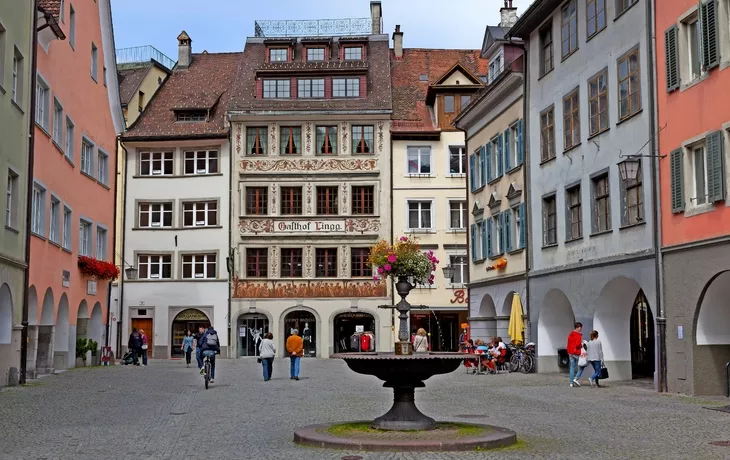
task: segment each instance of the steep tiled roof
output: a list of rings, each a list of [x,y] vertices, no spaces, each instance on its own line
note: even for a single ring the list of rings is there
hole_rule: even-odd
[[[487,60],[480,58],[480,50],[428,49],[404,49],[402,58],[396,59],[393,54],[391,61],[391,69],[393,108],[393,131],[432,131],[438,129],[435,125],[426,102],[429,87],[434,84],[458,64],[476,76],[486,75],[488,70]],[[425,75],[425,81],[421,79],[421,75]]]
[[[325,62],[301,62],[303,48],[301,42],[295,45],[294,62],[284,63],[266,63],[266,45],[261,40],[249,39],[244,50],[244,57],[237,77],[233,96],[229,105],[230,111],[298,111],[321,110],[346,111],[365,110],[391,111],[391,90],[389,60],[389,44],[387,40],[367,40],[366,61],[340,61],[336,58]],[[367,96],[363,98],[341,99],[283,99],[269,100],[256,97],[256,77],[263,75],[270,76],[278,74],[292,76],[316,74],[325,76],[348,75],[367,75]],[[332,47],[332,55],[336,56],[336,47]]]
[[[136,93],[137,89],[140,85],[152,66],[152,62],[147,62],[134,67],[128,67],[118,71],[119,76],[120,98],[122,105],[127,105]]]
[[[54,19],[58,22],[59,20],[61,5],[61,0],[38,0],[38,8],[41,9],[47,13],[52,15]]]
[[[175,70],[153,97],[140,117],[128,130],[123,138],[128,141],[148,139],[211,137],[227,135],[228,131],[224,123],[226,108],[229,102],[234,81],[243,53],[211,53],[193,54],[192,62],[188,69]],[[211,110],[209,121],[199,122],[176,122],[175,109],[194,108]]]

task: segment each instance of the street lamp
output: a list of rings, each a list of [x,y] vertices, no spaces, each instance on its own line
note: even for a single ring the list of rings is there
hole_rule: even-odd
[[[622,180],[627,181],[633,181],[637,180],[639,170],[641,164],[639,160],[632,158],[630,158],[618,164],[619,169]]]
[[[136,280],[137,278],[138,273],[138,269],[132,266],[130,266],[124,270],[126,274],[128,280]]]
[[[442,267],[442,269],[444,277],[450,281],[453,279],[454,273],[454,267],[450,265],[449,265]]]

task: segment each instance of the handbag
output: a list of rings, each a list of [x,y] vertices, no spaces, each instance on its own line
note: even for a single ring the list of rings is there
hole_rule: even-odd
[[[261,364],[262,362],[262,358],[260,357],[257,358],[257,363]]]
[[[609,372],[605,365],[602,365],[600,371],[600,375],[599,379],[608,379],[609,377]]]
[[[584,367],[588,365],[588,362],[586,357],[582,356],[580,356],[577,363],[579,367]]]
[[[148,349],[148,345],[147,344],[143,344],[142,346],[142,350],[146,350]]]

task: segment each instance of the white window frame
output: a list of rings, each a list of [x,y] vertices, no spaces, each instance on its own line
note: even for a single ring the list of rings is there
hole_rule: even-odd
[[[468,160],[465,148],[465,146],[461,145],[449,145],[447,148],[447,169],[446,169],[448,177],[456,177],[460,178],[466,176],[468,169]],[[465,170],[458,172],[451,172],[451,165],[452,149],[458,149],[459,153],[459,169],[465,168]]]
[[[520,204],[519,204],[510,208],[511,217],[510,234],[511,232],[510,238],[512,245],[512,251],[523,249],[520,245],[522,233],[524,231],[524,227],[523,223],[520,219],[520,214],[519,212]],[[525,217],[523,215],[523,220]]]
[[[708,205],[708,194],[709,196],[708,183],[707,154],[707,144],[703,141],[691,145],[687,147],[690,167],[687,171],[691,171],[691,195],[689,200],[693,207],[699,207]],[[704,193],[701,194],[702,191],[698,190],[699,185],[697,182],[696,159],[698,155],[702,155],[702,162],[704,182]],[[701,149],[701,152],[697,152]]]
[[[108,256],[108,229],[105,227],[97,224],[96,229],[96,259],[106,261]]]
[[[73,212],[71,208],[66,204],[64,203],[63,207],[62,224],[62,247],[68,251],[72,251],[72,244]]]
[[[97,178],[98,182],[106,186],[109,186],[109,155],[100,148],[97,151]]]
[[[19,107],[22,103],[22,100],[24,84],[23,76],[23,69],[21,64],[25,58],[15,46],[13,55],[12,66],[11,98]]]
[[[435,199],[433,198],[427,198],[413,197],[405,199],[405,232],[410,233],[431,233],[435,232],[436,226]],[[422,227],[421,214],[422,210],[420,205],[419,208],[419,227],[414,228],[410,227],[410,202],[419,203],[428,203],[430,206],[430,213],[431,221],[429,227]]]
[[[80,163],[81,172],[89,176],[94,177],[94,153],[95,143],[85,136],[82,136],[81,152],[81,156]],[[85,149],[86,145],[90,148]]]
[[[50,87],[43,77],[37,73],[36,89],[35,122],[39,126],[48,134],[50,122]]]
[[[448,199],[448,229],[452,231],[465,232],[468,224],[469,213],[466,200],[460,199]],[[453,204],[459,204],[461,208],[458,210],[460,214],[461,227],[452,227],[451,223],[452,223],[451,215],[453,210]]]
[[[406,147],[406,152],[404,165],[405,177],[434,177],[435,175],[434,171],[433,150],[430,145],[411,145]],[[418,172],[410,172],[410,149],[417,149],[416,155],[417,155]],[[422,159],[426,149],[428,154],[430,172],[420,172],[423,166]]]
[[[90,74],[92,78],[95,82],[98,82],[98,48],[93,41],[91,44],[91,61]]]
[[[47,191],[46,188],[36,181],[33,186],[32,203],[31,210],[32,214],[31,225],[31,232],[41,237],[45,237],[46,204],[46,195]]]
[[[67,114],[65,117],[65,134],[64,153],[66,157],[73,163],[74,158],[75,136],[75,125],[70,117]]]
[[[160,228],[173,228],[174,218],[173,210],[174,204],[170,200],[165,202],[139,202],[137,212],[137,222],[138,228],[147,228],[151,229]],[[143,214],[148,214],[148,221],[149,225],[145,226],[141,224]],[[170,215],[170,225],[164,225],[165,217],[166,213]],[[143,211],[142,207],[146,205],[148,207],[147,211]],[[164,208],[169,205],[169,210]],[[157,216],[157,221],[155,220],[155,216]]]
[[[488,84],[492,83],[502,72],[504,69],[504,52],[503,48],[489,59],[489,63],[488,72],[487,78]]]
[[[217,201],[207,200],[209,201],[187,201],[183,202],[183,213],[182,226],[186,228],[216,226],[220,225],[220,219],[218,203]],[[209,211],[215,211],[216,221],[215,225],[209,223]],[[193,214],[193,225],[185,225],[185,219],[188,214]],[[202,221],[196,220],[196,216],[199,212],[203,212],[204,218]],[[192,205],[192,209],[186,209],[187,207]]]
[[[9,228],[18,229],[18,224],[17,220],[19,215],[19,211],[18,206],[19,206],[20,188],[19,184],[20,184],[19,174],[15,171],[11,169],[8,169],[7,174],[5,209],[5,225]]]
[[[144,177],[167,176],[172,176],[175,174],[174,167],[174,152],[169,150],[157,150],[155,151],[143,151],[139,153],[139,175]],[[144,174],[142,170],[142,165],[145,163],[149,163],[149,174]],[[165,166],[169,163],[171,166],[169,174],[165,174]],[[160,166],[159,170],[154,169],[154,163],[159,162]],[[154,158],[157,154],[160,158]]]
[[[499,239],[501,227],[500,219],[501,213],[499,214],[490,216],[490,221],[489,223],[492,227],[492,236],[491,240],[492,244],[492,257],[495,257],[504,254],[504,249],[500,246],[500,237]],[[486,255],[489,257],[489,254]]]
[[[501,176],[498,175],[499,167],[498,143],[499,135],[489,140],[491,147],[491,154],[489,159],[490,163],[491,177],[487,177],[487,182],[490,182]]]
[[[468,259],[467,255],[451,251],[447,251],[449,260],[448,265],[454,269],[454,275],[456,275],[457,272],[460,273],[461,282],[454,282],[453,280],[456,276],[453,277],[451,280],[447,279],[446,281],[449,287],[463,287],[466,283],[465,281],[468,277]],[[455,259],[460,259],[464,262],[460,264],[455,264]]]
[[[220,163],[219,152],[216,150],[185,150],[184,153],[183,174],[188,176],[193,175],[199,175],[216,174],[220,173]],[[198,168],[198,160],[203,160],[205,164],[205,168],[201,169]],[[188,161],[193,163],[193,172],[187,172]],[[211,160],[215,159],[216,165],[215,171],[211,171]]]
[[[137,254],[137,266],[139,275],[138,279],[151,280],[166,280],[173,279],[172,254],[168,253],[163,254]],[[167,264],[170,269],[170,277],[163,277],[164,268]],[[142,278],[142,273],[141,266],[144,265],[147,267],[147,276]],[[157,273],[153,275],[152,270],[153,267],[157,269]],[[141,257],[146,257],[148,261],[142,262]]]
[[[93,222],[84,218],[79,218],[79,256],[93,257],[92,239],[93,235]]]
[[[218,263],[218,256],[214,253],[206,253],[204,254],[185,254],[181,255],[181,264],[180,275],[181,279],[217,279]],[[191,277],[186,277],[184,273],[186,267],[191,266]],[[214,264],[213,273],[209,273],[208,266],[210,263]],[[212,262],[208,261],[210,257],[214,258]],[[189,258],[189,262],[185,260]],[[200,272],[197,270],[202,269]]]
[[[61,244],[61,210],[62,202],[55,194],[51,194],[49,217],[49,240],[56,244]]]
[[[58,146],[58,148],[63,150],[64,145],[63,140],[65,129],[64,125],[62,128],[62,122],[65,126],[65,120],[64,111],[63,107],[59,100],[54,95],[53,102],[53,120],[52,139],[54,143]]]
[[[487,254],[487,248],[482,247],[483,242],[482,237],[482,230],[485,225],[489,224],[488,220],[480,219],[482,220],[477,220],[474,224],[476,229],[474,241],[476,242],[473,254],[475,254],[475,260],[478,261],[484,260]]]
[[[510,135],[509,144],[510,170],[505,172],[505,173],[513,170],[522,165],[519,163],[518,154],[519,156],[518,147],[518,131],[517,127],[518,123],[516,122],[509,126]]]

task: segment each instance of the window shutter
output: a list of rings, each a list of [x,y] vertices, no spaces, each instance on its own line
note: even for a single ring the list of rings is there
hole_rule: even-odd
[[[497,173],[496,177],[500,177],[503,175],[504,161],[503,163],[504,149],[504,139],[502,134],[500,133],[498,137],[497,146]]]
[[[367,97],[367,77],[365,76],[360,76],[359,79],[359,98],[363,98]]]
[[[480,159],[481,165],[480,163],[481,174],[480,187],[485,186],[488,180],[488,164],[489,164],[487,156],[487,149],[482,145],[480,152]]]
[[[566,241],[573,239],[571,234],[572,226],[570,210],[569,204],[569,200],[567,194],[567,190],[564,196],[565,210],[565,237]],[[557,195],[556,197],[556,218],[557,216]],[[556,233],[557,235],[557,230]]]
[[[517,161],[518,165],[522,165],[524,162],[524,149],[523,126],[523,120],[521,119],[517,121]]]
[[[620,185],[619,190],[619,201],[621,212],[620,218],[621,220],[621,226],[626,226],[630,224],[628,216],[627,186],[627,182],[619,177],[619,181]]]
[[[259,79],[256,80],[256,98],[260,99],[263,98],[263,80],[259,78]]]
[[[325,77],[325,98],[330,99],[328,98],[332,98],[332,78],[330,77]]]
[[[492,222],[491,218],[484,221],[483,229],[486,228],[486,232],[483,232],[484,241],[488,244],[484,245],[488,248],[487,252],[487,256],[491,258],[493,255],[493,241]]]
[[[548,216],[546,204],[545,200],[543,198],[542,209],[542,228],[543,246],[546,246],[548,241],[547,236],[548,238]]]
[[[491,146],[492,148],[491,142],[486,145],[486,182],[490,182],[493,179],[492,174],[495,172],[492,169],[491,159],[492,151]]]
[[[590,185],[590,192],[591,214],[591,233],[597,233],[598,229],[597,221],[598,211],[597,203],[595,194],[596,188],[596,184],[595,180],[591,180]]]
[[[716,0],[710,0],[700,4],[700,13],[701,23],[700,23],[702,39],[702,63],[705,70],[709,70],[719,65],[719,61],[717,15],[717,4]]]
[[[670,92],[678,89],[680,85],[678,51],[678,29],[675,24],[665,31],[665,48],[666,70],[666,83],[667,91]]]
[[[291,78],[290,83],[290,98],[294,99],[297,98],[298,94],[298,79],[296,78]]]
[[[525,204],[521,203],[518,210],[520,223],[519,246],[521,248],[525,248],[526,244],[526,233],[527,227],[525,211]]]
[[[717,202],[725,199],[725,184],[723,144],[723,135],[722,131],[717,131],[708,135],[706,139],[707,147],[707,176],[708,198],[710,202]]]
[[[509,128],[504,131],[504,146],[503,150],[504,154],[504,171],[506,172],[510,170],[513,165],[510,164],[511,159],[510,156],[510,145],[511,129]]]
[[[469,175],[470,189],[472,192],[476,190],[477,186],[477,178],[475,174],[476,173],[475,164],[476,159],[476,155],[472,154],[469,158]]]
[[[681,148],[670,152],[670,182],[671,196],[672,212],[676,213],[684,211],[685,204],[684,200],[683,179],[683,156]]]
[[[477,226],[476,224],[472,224],[470,228],[471,230],[471,252],[472,260],[473,262],[477,260],[476,245],[477,240],[476,239]]]
[[[511,209],[509,209],[503,213],[504,217],[505,235],[505,244],[506,252],[510,252],[512,250],[511,231]]]

